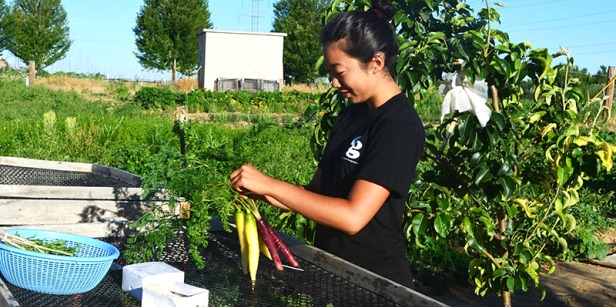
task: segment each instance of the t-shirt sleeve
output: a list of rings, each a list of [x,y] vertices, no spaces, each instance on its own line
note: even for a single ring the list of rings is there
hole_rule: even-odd
[[[408,193],[418,163],[423,149],[424,141],[422,132],[405,121],[393,121],[385,124],[378,128],[370,139],[369,149],[361,163],[361,168],[358,174],[358,178],[367,180],[380,185],[386,188],[396,197],[405,197]]]

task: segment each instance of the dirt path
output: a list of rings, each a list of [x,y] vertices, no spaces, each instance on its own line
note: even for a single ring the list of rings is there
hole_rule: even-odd
[[[581,307],[601,307],[616,306],[616,269],[586,263],[570,262],[568,263],[558,263],[555,273],[551,275],[542,275],[541,280],[547,292],[546,298],[541,302],[539,292],[535,290],[527,292],[520,292],[512,294],[512,306],[558,306]],[[448,292],[433,298],[451,306],[502,306],[502,297],[492,296],[481,297],[474,294],[472,288],[461,285],[454,285]]]
[[[547,292],[546,298],[541,302],[539,292],[535,290],[527,292],[517,292],[512,295],[512,306],[548,306],[585,307],[616,307],[616,229],[603,235],[604,241],[612,247],[607,259],[602,261],[603,265],[575,262],[558,262],[555,272],[551,275],[542,274],[540,278]],[[454,285],[444,294],[430,296],[448,305],[457,307],[474,306],[502,306],[502,298],[495,296],[482,297],[475,295],[471,287],[464,285]]]

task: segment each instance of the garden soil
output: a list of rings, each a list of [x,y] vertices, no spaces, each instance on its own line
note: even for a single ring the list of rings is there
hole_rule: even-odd
[[[554,273],[550,275],[542,274],[540,279],[547,292],[545,299],[541,301],[541,294],[536,290],[514,292],[511,297],[512,306],[550,306],[585,307],[616,307],[616,228],[602,235],[605,242],[609,244],[611,248],[607,257],[601,261],[581,262],[558,262]],[[475,295],[471,286],[457,284],[450,287],[448,291],[439,294],[429,293],[429,289],[425,294],[441,302],[451,306],[502,306],[502,298],[497,296],[487,296],[483,297]],[[421,288],[417,290],[424,292]]]

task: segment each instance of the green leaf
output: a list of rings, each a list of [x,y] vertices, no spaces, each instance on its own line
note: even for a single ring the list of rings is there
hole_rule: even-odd
[[[561,186],[563,186],[568,180],[572,172],[572,170],[570,167],[562,166],[564,167],[559,167],[557,171],[558,180],[558,184]]]
[[[516,188],[516,185],[514,180],[510,177],[500,177],[497,181],[500,186],[502,187],[503,191],[502,193],[504,198],[507,199],[513,194]]]
[[[482,267],[481,268],[482,260],[479,258],[475,258],[471,260],[468,266],[468,270],[469,276],[474,276],[481,271]]]
[[[491,148],[496,148],[500,139],[500,137],[497,131],[492,130],[488,130],[487,133],[487,134]]]
[[[560,237],[559,236],[558,241],[561,246],[563,250],[563,253],[568,251],[568,243],[564,238]]]
[[[476,152],[471,156],[470,161],[470,166],[473,167],[477,166],[483,160],[483,156],[481,152]]]
[[[550,267],[548,271],[547,270],[547,274],[553,274],[553,271],[554,273],[556,267],[554,262],[552,258],[552,257],[546,255],[545,257],[544,255],[544,259],[549,263]]]
[[[474,231],[473,225],[469,217],[467,216],[466,216],[463,221],[463,229],[465,233],[472,235]]]
[[[508,203],[505,207],[508,215],[510,216],[508,217],[514,217],[517,215],[518,211],[518,207],[514,204],[512,204]]]
[[[513,252],[513,256],[517,256],[523,251],[524,247],[522,243],[520,242],[519,242],[515,244]]]
[[[500,268],[495,271],[494,270],[493,277],[496,278],[497,278],[505,276],[509,272],[504,268]]]
[[[498,178],[499,177],[509,174],[509,173],[511,169],[509,162],[506,159],[501,165],[497,173]]]
[[[450,207],[450,203],[448,198],[443,192],[436,197],[436,200],[438,204],[440,209],[444,211],[448,210]]]
[[[502,131],[505,129],[505,119],[503,115],[499,112],[492,112],[490,119],[490,121],[494,123],[498,128],[501,132]]]
[[[483,217],[479,217],[479,221],[480,221],[485,225],[485,229],[486,233],[489,237],[493,237],[494,236],[495,228],[494,224],[493,224],[491,219],[489,217],[481,216]]]
[[[492,178],[492,174],[490,173],[490,169],[485,165],[483,165],[478,171],[475,177],[474,181],[475,185],[479,185],[484,182],[488,181]]]
[[[508,62],[503,59],[496,57],[495,57],[490,64],[494,70],[505,78],[509,78],[511,74],[511,69]]]
[[[507,288],[510,292],[514,292],[515,288],[515,281],[514,277],[510,276],[511,277],[508,277],[506,282]]]
[[[480,151],[483,146],[483,142],[482,142],[479,134],[475,132],[478,132],[479,131],[474,130],[475,134],[474,132],[470,137],[470,145],[469,147],[474,151]]]
[[[547,292],[545,288],[542,284],[538,284],[538,286],[537,286],[541,294],[541,300],[543,301],[545,299]]]
[[[580,147],[576,147],[572,152],[572,156],[578,158],[576,157],[580,157],[584,155],[584,151]]]
[[[521,288],[524,292],[528,291],[528,281],[524,278],[520,278]]]
[[[532,259],[532,255],[531,255],[530,251],[526,250],[522,250],[520,254],[519,255],[519,259],[520,263],[525,264],[526,264]]]
[[[458,142],[462,145],[466,145],[467,142],[470,134],[470,128],[468,128],[468,121],[466,116],[466,118],[460,117],[458,123],[457,128],[460,133],[460,138],[459,136]]]
[[[449,232],[450,224],[449,216],[445,214],[438,214],[435,219],[434,224],[435,231],[443,238],[446,238],[447,233]]]
[[[565,218],[564,222],[566,223],[566,234],[568,234],[574,231],[577,225],[575,217],[571,214],[565,214]]]
[[[470,247],[479,252],[483,251],[484,250],[482,242],[479,241],[476,237],[471,234],[467,234],[466,239],[467,237],[467,242]]]
[[[412,220],[412,226],[413,232],[417,237],[422,236],[425,232],[427,228],[428,219],[427,218],[423,213],[419,213],[414,216]]]
[[[533,282],[535,284],[539,284],[539,276],[538,269],[539,267],[537,263],[535,262],[533,262],[529,264],[529,265],[525,270],[525,271],[529,276]],[[523,279],[522,279],[523,281],[525,280]]]

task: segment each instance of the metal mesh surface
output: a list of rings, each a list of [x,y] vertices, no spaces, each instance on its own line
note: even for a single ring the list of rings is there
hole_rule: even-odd
[[[242,274],[239,262],[239,244],[236,238],[236,233],[228,233],[224,232],[212,232],[208,247],[201,252],[206,264],[204,269],[198,269],[187,254],[184,239],[178,238],[166,247],[163,258],[159,259],[185,272],[185,283],[195,286],[208,289],[210,293],[209,306],[350,306],[354,307],[365,306],[401,306],[383,297],[343,279],[301,258],[296,257],[303,271],[286,268],[282,271],[277,271],[269,259],[261,257],[255,289],[251,289],[251,283],[249,277]],[[21,289],[6,283],[21,306],[139,306],[140,302],[121,290],[121,270],[114,266],[99,285],[91,291],[80,295],[62,296],[41,294]],[[104,239],[123,250],[124,239]],[[123,261],[121,257],[115,264],[122,265]]]
[[[48,169],[24,167],[5,165],[0,165],[0,184],[9,185],[33,185],[56,186],[77,186],[100,187],[136,187],[117,178],[109,177],[97,174],[87,172],[69,171]]]

